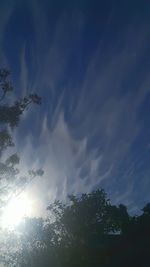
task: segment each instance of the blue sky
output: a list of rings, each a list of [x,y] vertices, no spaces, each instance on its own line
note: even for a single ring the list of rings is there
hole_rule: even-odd
[[[150,5],[149,1],[47,1],[27,1],[0,1],[0,57],[1,67],[5,66],[11,70],[13,83],[15,88],[16,95],[22,96],[31,92],[37,92],[42,98],[42,106],[30,109],[24,116],[19,127],[15,132],[16,148],[21,158],[21,167],[23,171],[27,168],[42,167],[45,172],[44,177],[33,182],[28,190],[35,200],[39,210],[45,208],[48,203],[56,198],[65,199],[67,194],[77,194],[83,192],[88,192],[99,187],[103,187],[114,204],[125,203],[129,208],[131,212],[135,212],[150,200],[150,123],[149,119],[150,107]]]

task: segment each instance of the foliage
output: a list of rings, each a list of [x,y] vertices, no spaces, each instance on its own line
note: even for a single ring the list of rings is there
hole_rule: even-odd
[[[8,100],[11,100],[7,98],[8,94],[13,93],[13,87],[9,79],[10,74],[8,70],[4,69],[0,69],[0,94],[1,92],[0,101],[0,212],[11,198],[15,195],[19,194],[25,187],[27,183],[36,176],[43,174],[42,170],[30,171],[28,177],[20,177],[19,174],[20,172],[18,167],[19,161],[19,157],[16,153],[7,157],[5,160],[3,156],[7,148],[14,146],[12,138],[12,130],[19,124],[20,118],[23,113],[30,105],[35,104],[41,104],[41,98],[36,94],[29,94],[29,95],[17,100],[10,104]],[[12,97],[13,99],[13,94]]]
[[[114,224],[114,221],[111,216],[111,206],[109,202],[106,198],[105,192],[101,189],[88,194],[82,194],[81,197],[69,196],[70,203],[66,206],[64,206],[59,202],[56,201],[54,204],[49,206],[48,208],[54,215],[57,218],[56,223],[56,227],[61,226],[59,230],[61,237],[65,232],[65,235],[68,239],[69,244],[72,243],[84,243],[91,242],[91,239],[100,237],[110,232],[118,231],[118,226]]]
[[[149,203],[145,206],[141,215],[137,216],[129,216],[126,207],[122,205],[117,206],[111,205],[109,200],[107,200],[104,190],[99,189],[88,194],[83,194],[79,197],[75,196],[70,196],[66,205],[58,200],[48,206],[49,217],[45,220],[40,218],[30,218],[26,219],[20,228],[20,232],[22,236],[20,240],[20,248],[14,258],[15,266],[48,267],[48,266],[59,267],[80,266],[84,267],[95,266],[109,267],[142,266],[150,267],[150,261],[149,257],[150,249],[150,216],[147,210]],[[9,257],[10,261],[12,267],[12,257]],[[8,260],[5,266],[9,266]]]

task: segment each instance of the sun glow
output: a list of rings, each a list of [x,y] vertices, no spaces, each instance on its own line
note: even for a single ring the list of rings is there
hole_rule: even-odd
[[[11,200],[4,210],[2,217],[2,227],[7,229],[12,230],[21,222],[24,217],[28,217],[31,216],[32,212],[32,202],[30,198],[24,193],[22,193],[22,194],[15,198]]]

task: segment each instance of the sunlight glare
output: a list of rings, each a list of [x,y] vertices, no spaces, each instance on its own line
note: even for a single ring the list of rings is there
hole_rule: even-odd
[[[7,229],[12,230],[19,224],[24,217],[31,216],[32,210],[32,202],[30,198],[24,193],[22,193],[22,194],[15,198],[11,200],[5,209],[3,214],[2,217],[2,227]]]

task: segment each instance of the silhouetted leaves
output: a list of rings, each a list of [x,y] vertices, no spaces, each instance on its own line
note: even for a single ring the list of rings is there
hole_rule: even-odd
[[[13,88],[9,80],[8,79],[8,78],[10,74],[10,72],[6,69],[0,69],[0,88],[2,93],[0,97],[0,101],[2,101],[5,97],[6,93],[10,92],[14,89]]]
[[[7,147],[14,146],[14,143],[12,142],[12,138],[11,136],[6,129],[4,129],[0,131],[0,155],[1,157],[2,153]]]
[[[115,206],[110,203],[106,196],[104,190],[100,189],[87,194],[83,194],[80,196],[69,196],[69,201],[65,204],[60,201],[56,201],[48,206],[49,217],[45,220],[40,218],[26,218],[19,228],[20,234],[18,253],[9,253],[9,263],[5,260],[6,266],[12,265],[20,267],[24,266],[37,267],[47,266],[60,267],[80,266],[111,267],[142,266],[146,267],[150,266],[150,226],[149,203],[143,209],[144,212],[138,216],[129,216],[127,209],[124,205]]]
[[[7,98],[7,94],[13,92],[13,88],[9,79],[10,72],[5,69],[0,69],[0,128],[0,155],[1,159],[0,166],[0,199],[5,197],[5,201],[1,199],[0,203],[0,207],[5,206],[12,196],[17,195],[21,192],[30,181],[37,176],[41,176],[43,173],[42,169],[38,170],[32,171],[28,177],[20,177],[19,174],[20,173],[19,168],[15,166],[19,164],[19,156],[15,153],[12,155],[8,156],[8,158],[2,161],[3,152],[9,147],[14,146],[12,139],[10,128],[12,129],[18,125],[20,118],[23,113],[27,108],[33,104],[41,104],[41,98],[37,94],[33,93],[29,95],[17,100],[10,104]],[[8,199],[7,197],[8,194]]]

